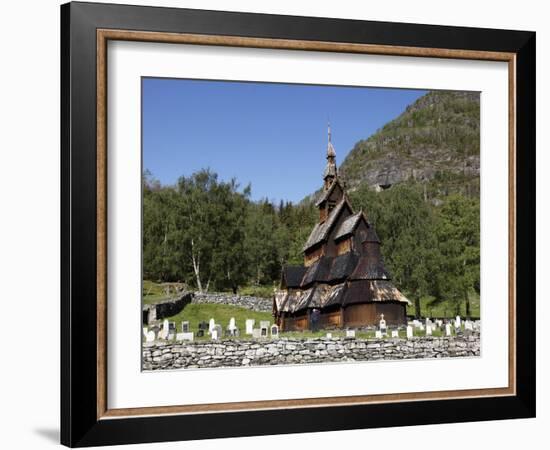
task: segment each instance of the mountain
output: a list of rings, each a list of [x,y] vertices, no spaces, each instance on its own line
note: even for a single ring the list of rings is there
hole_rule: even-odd
[[[339,172],[350,192],[365,184],[379,190],[404,181],[415,181],[425,183],[430,198],[439,198],[453,192],[461,192],[467,195],[479,195],[480,141],[480,94],[471,92],[431,91],[409,105],[403,113],[380,129],[367,139],[357,142],[340,166]]]

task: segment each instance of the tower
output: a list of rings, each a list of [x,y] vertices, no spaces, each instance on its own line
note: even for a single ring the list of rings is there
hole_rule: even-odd
[[[337,177],[336,154],[334,147],[331,141],[331,133],[330,122],[328,125],[328,136],[327,153],[326,157],[327,161],[323,177],[324,181],[324,190],[327,191]]]

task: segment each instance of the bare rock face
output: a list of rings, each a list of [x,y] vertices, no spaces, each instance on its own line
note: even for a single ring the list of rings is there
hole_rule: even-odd
[[[480,144],[479,121],[480,113],[479,93],[433,91],[423,96],[410,106],[399,116],[367,139],[357,142],[342,164],[340,170],[340,174],[351,190],[365,184],[380,189],[384,189],[392,185],[409,180],[422,181],[435,181],[441,184],[451,186],[472,183],[479,177],[480,163],[479,152]]]

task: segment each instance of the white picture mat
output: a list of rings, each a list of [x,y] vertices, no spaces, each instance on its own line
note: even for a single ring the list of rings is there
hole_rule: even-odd
[[[108,375],[107,380],[108,408],[120,408],[339,396],[505,387],[508,382],[508,159],[508,72],[506,63],[274,50],[126,42],[108,42]],[[278,366],[272,367],[141,372],[141,146],[141,76],[262,81],[317,84],[481,91],[481,280],[482,355],[478,358]]]

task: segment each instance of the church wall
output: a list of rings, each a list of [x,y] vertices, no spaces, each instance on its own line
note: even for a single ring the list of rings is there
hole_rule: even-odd
[[[352,305],[345,307],[344,312],[344,326],[349,327],[359,327],[371,325],[374,325],[376,320],[376,305],[372,303],[367,303],[365,304],[360,304]]]
[[[386,320],[387,325],[401,325],[406,323],[406,308],[404,304],[395,302],[397,303],[377,303],[376,306],[377,321],[381,320],[379,315],[384,314],[384,320]]]
[[[362,219],[357,227],[353,237],[354,242],[353,243],[354,249],[357,249],[357,251],[362,252],[362,244],[366,238],[367,234],[367,226],[363,220]]]
[[[344,207],[337,221],[333,226],[328,238],[326,245],[326,250],[325,254],[329,256],[337,256],[337,245],[334,241],[334,236],[337,231],[342,223],[352,214],[348,207]]]

